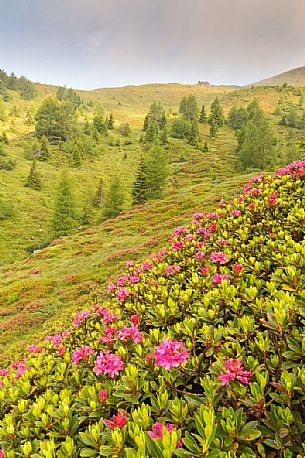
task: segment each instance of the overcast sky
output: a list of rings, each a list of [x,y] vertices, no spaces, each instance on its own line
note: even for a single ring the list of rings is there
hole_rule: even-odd
[[[207,80],[214,84],[231,84],[244,85],[292,68],[305,65],[305,0],[0,0],[0,67],[9,72],[13,71],[19,76],[23,74],[32,80],[86,89],[156,82],[176,82],[195,83],[199,80]]]

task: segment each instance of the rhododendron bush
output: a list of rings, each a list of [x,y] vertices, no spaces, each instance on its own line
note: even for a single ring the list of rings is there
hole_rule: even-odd
[[[133,458],[150,457],[283,457],[288,458],[305,456],[305,178],[305,161],[298,161],[279,171],[274,177],[260,175],[252,178],[241,196],[228,203],[222,200],[217,211],[208,214],[196,213],[190,226],[176,228],[168,247],[140,265],[128,262],[125,275],[109,286],[107,300],[77,312],[69,326],[30,345],[23,357],[16,361],[4,363],[0,369],[0,457],[89,457],[104,456]]]

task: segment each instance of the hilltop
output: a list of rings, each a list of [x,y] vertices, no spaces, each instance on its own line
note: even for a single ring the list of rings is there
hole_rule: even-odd
[[[252,84],[255,86],[274,86],[286,84],[293,86],[305,86],[305,65],[297,68],[292,69],[271,77],[262,80]]]

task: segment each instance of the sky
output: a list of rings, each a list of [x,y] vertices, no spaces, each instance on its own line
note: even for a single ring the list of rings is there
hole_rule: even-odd
[[[31,80],[81,89],[88,89],[160,82],[195,83],[199,80],[208,81],[212,84],[228,84],[245,85],[296,67],[305,65],[305,0],[0,0],[0,67],[9,73],[14,72],[19,76],[24,75]]]

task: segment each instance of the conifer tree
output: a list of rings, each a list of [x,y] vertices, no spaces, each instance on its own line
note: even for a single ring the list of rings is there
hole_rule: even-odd
[[[225,121],[225,120],[222,107],[218,98],[217,96],[212,103],[211,106],[211,110],[209,118],[209,122],[211,126],[214,125],[213,130],[216,126],[216,129],[220,128],[224,125]]]
[[[196,119],[191,122],[191,124],[187,135],[188,143],[193,146],[197,146],[199,141],[199,131]]]
[[[105,197],[105,200],[103,212],[103,216],[106,218],[113,218],[117,216],[123,209],[124,200],[124,196],[122,188],[121,189],[121,184],[118,178],[114,178],[111,182]]]
[[[111,113],[107,121],[107,129],[112,130],[114,129],[114,118],[112,113]]]
[[[42,160],[48,160],[50,156],[51,153],[50,148],[50,144],[46,136],[43,136],[40,141],[40,154],[39,159]]]
[[[165,146],[166,145],[168,144],[168,134],[166,124],[165,126],[161,131],[159,137],[160,137],[160,141],[161,145]]]
[[[146,143],[153,143],[157,141],[159,137],[159,127],[157,123],[156,122],[153,122],[149,123],[148,129],[147,129],[144,141]]]
[[[198,119],[198,107],[196,97],[192,95],[188,95],[190,96],[184,96],[180,104],[179,108],[179,112],[183,117],[184,118],[189,121],[193,121]]]
[[[147,158],[145,162],[146,163],[148,179],[148,188],[147,197],[151,199],[155,199],[161,197],[164,191],[166,181],[167,171],[167,163],[166,154],[163,148],[157,143],[152,146],[148,152]]]
[[[203,153],[204,152],[208,152],[209,150],[207,141],[206,140],[202,148]]]
[[[40,175],[36,168],[36,160],[34,157],[34,161],[33,159],[31,167],[29,174],[27,178],[26,184],[25,186],[36,190],[40,190],[42,187],[42,183]]]
[[[65,170],[61,175],[56,191],[54,209],[51,221],[51,231],[53,237],[57,237],[67,235],[75,228],[76,224],[76,207],[71,187],[71,183],[69,178]]]
[[[202,105],[201,111],[199,117],[198,122],[201,123],[207,123],[208,120],[204,105]]]
[[[210,137],[216,137],[218,131],[218,127],[216,122],[214,120],[210,120],[212,121],[209,121],[210,125],[210,131],[209,133]]]
[[[102,107],[98,106],[94,114],[93,121],[93,126],[96,131],[100,134],[105,135],[107,132],[107,127],[104,118],[104,113]]]
[[[94,198],[92,202],[92,205],[95,207],[100,207],[102,204],[104,200],[104,183],[103,178],[101,178],[99,184]]]
[[[138,168],[137,173],[136,179],[134,183],[132,192],[133,202],[134,205],[140,204],[144,204],[148,199],[149,178],[148,173],[147,165],[145,163],[144,158],[142,158]]]

